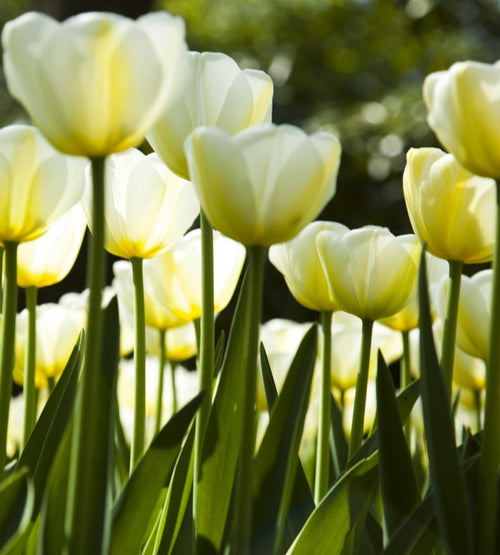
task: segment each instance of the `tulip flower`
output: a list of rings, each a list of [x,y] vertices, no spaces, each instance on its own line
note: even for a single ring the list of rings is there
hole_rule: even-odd
[[[184,24],[182,19],[163,12],[147,14],[134,21],[116,14],[95,12],[76,15],[61,23],[44,14],[29,12],[7,23],[2,31],[3,63],[9,91],[27,110],[33,121],[56,148],[66,153],[92,157],[101,157],[139,145],[143,140],[145,134],[157,120],[164,109],[182,93],[185,82],[183,68],[187,49],[184,39]]]
[[[489,269],[478,272],[471,277],[463,276],[458,311],[457,345],[470,355],[486,361],[488,356],[489,332],[491,320],[491,299],[493,284],[493,271]]]
[[[135,258],[150,258],[167,249],[188,230],[199,213],[199,204],[194,188],[191,183],[173,174],[155,153],[146,155],[135,149],[131,149],[107,158],[105,172],[105,247],[110,253],[128,260]],[[88,187],[84,199],[84,207],[90,224],[90,191]]]
[[[428,110],[428,123],[435,132],[442,145],[466,168],[475,174],[496,179],[500,178],[500,163],[498,129],[500,122],[500,104],[498,91],[500,90],[500,63],[489,64],[467,61],[453,64],[447,71],[441,71],[430,74],[425,80],[423,88],[424,100]]]
[[[204,125],[217,127],[232,135],[251,126],[271,121],[273,86],[271,78],[265,72],[249,69],[241,70],[233,59],[222,53],[203,52],[189,52],[185,63],[188,75],[188,84],[183,95],[163,113],[158,121],[148,134],[147,138],[153,148],[171,169],[185,179],[189,179],[189,174],[184,147],[185,140],[196,127]]]
[[[409,149],[407,156],[407,163],[403,177],[403,190],[409,217],[414,231],[421,241],[426,243],[428,251],[435,256],[451,261],[459,261],[468,264],[488,262],[492,260],[495,232],[495,184],[493,180],[476,176],[461,166],[453,156],[435,148]]]
[[[308,136],[298,128],[288,125],[263,125],[250,128],[232,136],[219,129],[204,127],[195,130],[186,141],[186,151],[191,178],[197,190],[202,208],[212,226],[225,235],[248,246],[257,245],[265,246],[290,240],[308,223],[313,220],[334,194],[341,149],[336,137],[328,133],[320,133]]]
[[[202,279],[200,259],[201,249],[201,234],[199,228],[189,232],[175,243],[170,249],[152,259],[144,261],[145,289],[149,291],[152,300],[163,308],[168,308],[181,319],[194,320],[201,317],[201,285]],[[214,311],[218,312],[224,309],[232,298],[245,258],[245,249],[237,243],[218,233],[214,233]]]
[[[331,293],[340,308],[361,318],[363,323],[359,375],[356,387],[356,400],[353,415],[351,439],[348,456],[352,457],[361,444],[362,438],[373,324],[375,320],[395,314],[404,306],[411,294],[417,270],[417,262],[420,246],[415,237],[410,235],[395,237],[387,229],[374,226],[367,226],[344,234],[327,231],[319,233],[316,242],[320,259],[324,267]]]

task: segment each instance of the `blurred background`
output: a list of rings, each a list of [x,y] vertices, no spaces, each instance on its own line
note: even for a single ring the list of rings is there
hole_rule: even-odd
[[[491,63],[500,58],[500,1],[496,0],[119,0],[93,1],[89,0],[0,0],[0,25],[28,10],[41,11],[61,20],[81,11],[104,10],[135,17],[152,10],[165,9],[185,19],[190,50],[223,52],[233,57],[241,66],[262,69],[271,75],[275,86],[273,122],[298,125],[308,132],[327,130],[339,135],[343,149],[336,196],[318,218],[338,221],[352,227],[373,224],[388,226],[395,235],[411,231],[403,200],[401,178],[407,150],[411,147],[439,146],[426,123],[426,114],[421,95],[422,82],[428,73],[447,68],[455,61],[470,59]],[[316,319],[316,315],[299,306],[288,292],[280,274],[269,265],[266,269],[264,320],[278,316],[299,320]],[[62,284],[40,291],[40,301],[57,300],[64,290],[81,291],[85,286],[85,254],[84,250],[75,268]],[[0,126],[27,118],[21,108],[8,96],[2,74],[0,81]]]

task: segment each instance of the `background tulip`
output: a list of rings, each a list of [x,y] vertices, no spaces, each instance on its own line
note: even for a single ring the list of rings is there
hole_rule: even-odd
[[[44,14],[29,12],[6,24],[2,32],[3,64],[10,93],[23,104],[34,122],[54,146],[65,153],[96,157],[105,156],[140,144],[145,134],[158,118],[167,105],[182,93],[184,82],[183,61],[187,50],[184,40],[184,24],[182,19],[163,12],[151,13],[134,20],[110,13],[85,13],[72,17],[61,23]]]
[[[449,261],[460,261],[467,264],[492,261],[495,230],[495,197],[496,193],[494,180],[475,176],[459,164],[453,156],[435,148],[409,149],[407,156],[407,163],[403,176],[403,190],[409,217],[414,231],[421,241],[425,242],[430,253]]]
[[[423,95],[428,111],[428,122],[443,146],[456,157],[459,162],[470,171],[478,175],[494,178],[500,178],[500,141],[498,133],[500,122],[500,63],[489,64],[467,61],[453,64],[447,71],[440,71],[428,75],[424,82]]]
[[[175,103],[166,110],[146,137],[153,148],[173,171],[185,179],[189,179],[189,174],[184,147],[185,140],[196,127],[204,125],[218,127],[231,135],[259,123],[270,122],[272,105],[273,83],[270,77],[264,72],[251,69],[241,70],[233,59],[223,53],[202,52],[189,52],[185,61],[188,82],[184,93]]]
[[[293,237],[318,214],[335,193],[337,172],[340,158],[340,144],[336,137],[328,133],[320,133],[308,136],[298,128],[288,125],[260,125],[243,131],[232,137],[219,129],[206,127],[196,129],[186,142],[186,150],[191,178],[197,190],[202,208],[211,224],[222,233],[248,246],[255,245],[265,246],[286,241]]]

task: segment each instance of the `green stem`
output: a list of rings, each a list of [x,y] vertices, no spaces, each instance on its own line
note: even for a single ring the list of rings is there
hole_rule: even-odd
[[[451,280],[443,332],[441,359],[441,367],[449,400],[451,401],[454,360],[458,309],[461,281],[461,277],[463,266],[463,262],[459,261],[449,261],[449,276]]]
[[[14,363],[15,333],[17,305],[17,250],[18,244],[14,242],[5,242],[4,246],[5,252],[5,271],[3,304],[1,326],[0,361],[0,477],[5,466],[6,460],[6,447],[10,401],[12,392],[12,375]]]
[[[198,361],[199,375],[199,390],[204,392],[204,396],[196,418],[196,423],[194,457],[194,479],[193,483],[194,493],[193,510],[196,514],[197,486],[201,471],[202,449],[211,406],[212,394],[212,384],[214,369],[214,344],[215,340],[214,319],[214,273],[213,250],[213,231],[203,211],[200,212],[201,240],[201,269],[203,278],[201,297],[202,305],[201,318],[199,324]]]
[[[476,433],[480,431],[482,426],[481,419],[481,390],[477,389],[473,389],[474,400],[474,404],[476,420]]]
[[[158,332],[159,343],[158,341],[159,354],[158,383],[156,406],[156,410],[154,434],[156,435],[159,431],[161,426],[163,405],[164,374],[164,371],[166,359],[165,353],[166,349],[165,343],[166,335],[166,330],[161,328]]]
[[[109,519],[105,518],[105,501],[107,488],[108,463],[104,452],[107,448],[107,438],[103,431],[103,408],[99,405],[103,321],[101,306],[105,275],[106,259],[104,247],[104,172],[105,158],[92,158],[92,233],[90,237],[88,254],[87,281],[89,289],[88,311],[84,360],[72,439],[65,530],[69,542],[68,551],[76,555],[102,551],[105,542],[109,535],[105,530],[109,525]]]
[[[246,354],[245,381],[245,388],[243,404],[243,418],[239,466],[237,476],[235,504],[235,516],[231,552],[239,555],[249,552],[252,502],[252,476],[253,458],[255,446],[255,425],[256,419],[255,406],[257,375],[257,360],[259,332],[262,310],[263,282],[264,266],[267,249],[260,246],[253,246],[248,248],[249,256],[249,296],[246,328],[247,334],[245,349]]]
[[[411,376],[410,359],[410,352],[409,329],[401,332],[402,336],[403,352],[402,360],[401,365],[401,389],[405,389],[409,385],[412,380]],[[411,436],[411,422],[409,417],[404,425],[404,434],[408,445],[410,446]]]
[[[132,267],[134,290],[135,341],[134,350],[135,382],[134,417],[134,424],[129,472],[132,473],[144,451],[145,441],[146,411],[146,377],[145,312],[144,292],[143,273],[143,258],[133,257],[130,260]]]
[[[363,435],[366,400],[372,337],[373,321],[369,319],[363,319],[362,324],[362,337],[360,363],[359,370],[357,378],[353,414],[348,459],[350,460],[360,447],[362,443]]]
[[[4,254],[5,250],[3,246],[0,246],[0,311],[2,310],[3,300],[3,274],[4,258]]]
[[[24,379],[23,381],[25,405],[24,410],[24,415],[23,448],[26,443],[34,427],[36,420],[35,385],[36,345],[36,315],[37,295],[38,289],[34,286],[26,287],[26,304],[28,316],[28,327],[26,339],[26,343],[24,365]]]
[[[489,338],[489,349],[486,367],[486,391],[484,415],[483,448],[480,463],[480,497],[478,505],[478,519],[476,523],[478,531],[478,553],[488,555],[496,552],[495,548],[496,532],[498,525],[498,469],[500,465],[500,342],[498,338],[500,326],[500,185],[497,181],[497,204],[496,235],[493,266],[494,273],[493,278],[490,331]]]
[[[318,418],[318,434],[316,454],[315,488],[314,495],[316,505],[318,505],[328,489],[329,479],[329,442],[331,413],[330,406],[331,384],[331,341],[332,335],[331,331],[332,315],[332,311],[324,311],[321,313],[323,336],[323,347],[322,368],[319,411]]]
[[[176,385],[175,375],[178,364],[178,361],[169,360],[170,368],[171,383],[172,393],[172,403],[174,415],[177,412],[178,408],[177,394]]]

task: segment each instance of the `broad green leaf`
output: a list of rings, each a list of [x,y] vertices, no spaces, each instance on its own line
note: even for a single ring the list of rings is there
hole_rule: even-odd
[[[401,422],[404,424],[409,416],[414,404],[420,395],[420,380],[415,380],[409,384],[406,388],[398,393],[397,398],[398,405]],[[366,458],[379,449],[379,432],[376,428],[373,433],[368,438],[349,462],[347,467],[351,467],[364,458]]]
[[[450,413],[450,407],[434,344],[426,278],[425,248],[423,249],[421,259],[419,273],[420,349],[421,392],[425,434],[428,452],[430,474],[439,527],[448,551],[452,553],[471,553],[473,549],[472,528],[472,519],[466,496],[464,477],[459,465],[455,442],[454,426]]]
[[[253,473],[254,506],[253,511],[252,534],[253,540],[252,550],[258,553],[265,552],[275,543],[275,532],[282,533],[289,508],[291,518],[287,521],[293,525],[292,538],[284,542],[288,544],[298,532],[315,506],[306,480],[305,487],[298,489],[303,483],[296,485],[295,490],[297,494],[292,502],[296,471],[299,465],[298,451],[308,404],[311,382],[316,359],[317,337],[317,328],[313,325],[305,335],[291,364],[280,394],[272,405],[269,423],[255,459]],[[272,389],[273,383],[270,375],[268,388]],[[279,537],[278,543],[282,543]]]
[[[192,490],[194,457],[193,449],[195,430],[192,426],[175,465],[167,497],[162,514],[162,520],[159,527],[157,540],[155,546],[155,553],[170,554],[176,541],[180,529],[188,506]],[[188,516],[192,516],[192,511]]]
[[[378,352],[378,368],[376,380],[377,418],[380,445],[379,456],[380,479],[383,504],[384,519],[389,538],[418,504],[420,500],[420,496],[410,453],[404,434],[392,379],[381,353]]]
[[[72,414],[75,399],[83,347],[83,332],[66,365],[65,369],[48,400],[33,430],[17,464],[17,468],[29,467],[35,490],[35,500],[32,517],[34,521],[39,511],[49,472],[59,444]]]
[[[182,441],[199,406],[202,396],[201,392],[169,420],[155,438],[146,452],[142,457],[113,508],[111,540],[111,548],[110,552],[118,555],[139,553],[144,535],[158,498],[171,473],[180,450]]]
[[[24,467],[10,475],[0,483],[0,548],[6,549],[9,541],[14,539],[14,536],[22,534],[26,528],[30,520],[34,504],[34,488],[31,481],[29,469]]]
[[[197,542],[206,550],[220,551],[222,545],[237,466],[241,441],[244,386],[245,382],[245,362],[242,358],[247,335],[246,316],[249,309],[249,282],[245,275],[241,288],[230,331],[225,355],[208,423],[203,447],[200,478],[197,484],[196,514]]]
[[[345,473],[334,485],[311,515],[297,538],[288,551],[288,555],[335,555],[343,553],[344,546],[350,532],[359,518],[364,516],[370,504],[373,493],[378,481],[378,453],[374,453],[367,459],[363,459]]]

